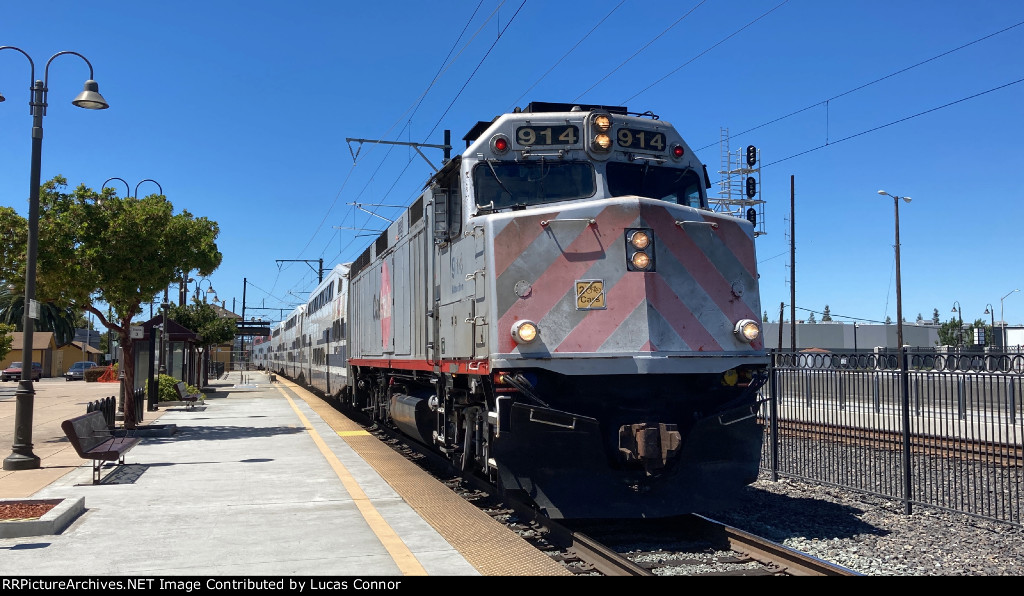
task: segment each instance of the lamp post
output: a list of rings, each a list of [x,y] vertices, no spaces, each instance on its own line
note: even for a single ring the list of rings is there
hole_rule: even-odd
[[[907,358],[903,344],[903,323],[901,294],[899,202],[902,200],[907,203],[911,203],[911,198],[892,195],[884,190],[879,190],[877,194],[892,197],[894,201],[895,221],[895,266],[896,288],[897,318],[897,335],[900,371],[900,383],[902,395],[902,415],[903,419],[902,432],[903,441],[904,481],[903,488],[905,497],[904,508],[906,514],[911,514],[911,502],[913,487],[910,477],[912,472],[909,468],[910,456],[910,438],[908,422],[910,418],[909,395],[909,379]]]
[[[207,290],[203,294],[203,303],[209,303],[209,295],[213,293],[213,299],[216,303],[216,293],[212,286],[212,282],[208,278],[204,277],[197,282],[194,299],[197,303],[199,300],[199,295],[202,287],[202,283],[205,282],[209,284]]]
[[[28,59],[30,66],[30,112],[33,118],[28,229],[25,281],[25,293],[23,323],[23,338],[22,375],[16,394],[15,430],[12,452],[3,462],[3,469],[8,470],[36,469],[40,467],[40,458],[32,452],[32,423],[34,400],[34,389],[31,378],[33,317],[35,292],[41,162],[41,152],[43,133],[43,118],[46,114],[48,85],[48,68],[56,57],[67,54],[78,56],[88,65],[90,74],[81,93],[72,101],[73,105],[88,109],[105,109],[110,106],[98,92],[98,85],[93,78],[92,64],[83,55],[70,51],[61,51],[50,57],[46,64],[42,81],[35,79],[35,66],[30,56],[21,49],[11,46],[0,46],[0,51],[9,49],[18,51]],[[0,94],[0,102],[5,100]]]
[[[162,318],[162,329],[160,339],[160,348],[158,370],[159,375],[166,375],[166,348],[167,322],[167,316],[170,305],[169,302],[168,289],[165,287],[163,301],[161,304]]]
[[[1004,351],[1008,350],[1007,349],[1006,342],[1007,342],[1006,333],[1006,322],[1004,317],[1003,302],[1007,297],[1016,292],[1021,291],[1018,289],[1014,289],[1006,294],[1000,299],[1001,307],[1001,321],[1002,331],[1001,336]]]
[[[907,203],[911,202],[911,198],[892,195],[884,190],[879,190],[878,194],[892,197],[894,199],[895,217],[895,266],[896,288],[897,324],[897,341],[899,350],[903,350],[903,322],[901,292],[900,251],[900,234],[899,211],[899,201],[902,200]]]
[[[960,305],[958,301],[955,301],[951,312],[954,312],[958,314],[958,347],[963,346],[962,337],[963,324],[962,317],[962,313]]]
[[[984,314],[990,314],[991,320],[991,333],[993,337],[991,342],[994,349],[995,345],[994,334],[995,330],[994,317],[994,308],[990,303],[986,305],[986,309]]]
[[[124,376],[124,362],[119,365],[119,375],[120,383],[117,410],[117,416],[123,417],[125,397]],[[108,183],[114,180],[118,180],[126,185],[126,198],[131,198],[131,190],[129,184],[124,179],[117,177],[111,177],[106,180],[101,187],[100,194],[101,196]],[[163,194],[161,185],[153,179],[144,179],[137,184],[135,188],[135,197],[138,198],[138,189],[142,183],[149,181],[157,185],[160,190],[160,194]],[[97,203],[102,204],[102,199],[99,199]]]

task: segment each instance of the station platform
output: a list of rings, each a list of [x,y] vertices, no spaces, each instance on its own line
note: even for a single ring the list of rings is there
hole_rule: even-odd
[[[174,404],[147,413],[137,434],[143,441],[127,453],[123,467],[104,466],[102,483],[92,484],[92,462],[81,460],[60,429],[61,421],[84,414],[88,403],[117,393],[117,384],[45,379],[34,384],[32,452],[42,459],[38,470],[0,470],[0,502],[58,501],[64,521],[47,514],[51,529],[34,530],[22,537],[15,525],[34,520],[0,521],[0,577],[74,576],[233,576],[405,577],[410,576],[571,576],[566,569],[441,484],[316,396],[279,376],[275,383],[263,372],[231,372],[204,388],[205,399],[193,409]],[[10,455],[14,435],[16,382],[0,383],[0,457]]]

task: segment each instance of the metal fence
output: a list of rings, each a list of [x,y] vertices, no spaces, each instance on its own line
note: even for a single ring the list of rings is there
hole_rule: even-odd
[[[931,352],[877,353],[800,353],[773,351],[768,385],[761,392],[766,399],[760,412],[767,428],[761,466],[775,478],[781,475],[828,484],[900,500],[909,514],[915,504],[941,508],[1018,525],[1023,525],[1024,459],[1024,413],[1021,408],[1024,391],[1024,357],[1019,354],[943,354]]]

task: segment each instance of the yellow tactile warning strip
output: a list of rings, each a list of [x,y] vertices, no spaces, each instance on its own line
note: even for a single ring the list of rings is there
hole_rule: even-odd
[[[317,446],[339,478],[371,529],[397,564],[402,575],[426,575],[426,571],[407,546],[383,518],[370,501],[359,485],[344,466],[327,446],[308,420],[295,404],[293,400],[281,388],[277,389],[284,395]]]
[[[455,494],[450,489],[398,454],[321,399],[288,380],[278,377],[279,381],[301,398],[326,422],[369,464],[394,488],[396,492],[484,576],[539,576],[572,575],[569,571],[510,530]]]

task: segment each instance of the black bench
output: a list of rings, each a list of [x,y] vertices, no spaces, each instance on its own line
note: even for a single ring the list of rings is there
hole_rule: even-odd
[[[175,388],[178,394],[180,400],[186,404],[186,409],[193,409],[197,401],[202,395],[198,393],[188,393],[187,388],[184,382],[179,382],[175,384]]]
[[[111,461],[123,466],[125,454],[142,441],[139,437],[118,437],[113,435],[102,412],[97,410],[78,417],[63,421],[61,427],[70,442],[81,458],[93,461],[93,484],[100,484],[102,462]]]

